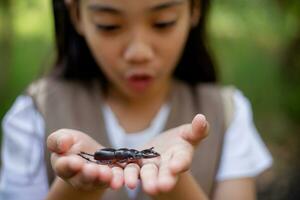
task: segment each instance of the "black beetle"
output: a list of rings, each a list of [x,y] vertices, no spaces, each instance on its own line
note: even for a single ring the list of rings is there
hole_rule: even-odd
[[[160,156],[160,154],[154,151],[154,147],[151,147],[151,148],[140,151],[139,151],[135,149],[121,148],[117,149],[111,148],[105,148],[97,150],[94,154],[84,153],[86,152],[80,152],[78,155],[87,160],[94,163],[101,164],[106,164],[110,165],[117,164],[133,162],[137,162],[138,160],[143,159],[152,158]],[[93,160],[89,158],[90,157],[94,158],[93,159]]]

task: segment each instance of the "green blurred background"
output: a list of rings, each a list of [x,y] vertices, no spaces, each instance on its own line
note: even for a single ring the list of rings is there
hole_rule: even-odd
[[[215,58],[222,83],[235,85],[242,90],[252,103],[256,125],[263,138],[274,156],[274,168],[260,177],[258,186],[259,194],[259,199],[299,199],[300,171],[299,151],[300,129],[300,0],[295,0],[213,0],[209,24],[209,39],[208,43]],[[53,62],[54,53],[53,23],[50,0],[0,0],[0,118],[1,120],[15,99],[33,79],[38,78]]]

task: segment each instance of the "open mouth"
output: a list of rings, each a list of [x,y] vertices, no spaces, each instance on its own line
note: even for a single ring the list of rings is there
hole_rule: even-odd
[[[153,77],[149,75],[145,74],[137,74],[129,76],[127,80],[128,80],[129,86],[133,89],[139,91],[145,90],[152,82],[153,81]]]
[[[147,81],[152,78],[150,77],[152,76],[146,75],[134,75],[130,77],[129,76],[130,80],[135,81]]]

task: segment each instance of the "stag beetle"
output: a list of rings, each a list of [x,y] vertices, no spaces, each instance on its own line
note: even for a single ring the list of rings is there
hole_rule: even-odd
[[[97,164],[105,164],[110,165],[119,164],[123,163],[136,162],[141,159],[153,158],[156,157],[160,156],[160,154],[154,151],[154,147],[151,147],[151,148],[140,151],[134,149],[122,148],[117,149],[111,148],[105,148],[97,150],[94,154],[84,153],[86,152],[79,152],[81,153],[77,154],[86,160]],[[93,160],[90,158],[92,156]]]

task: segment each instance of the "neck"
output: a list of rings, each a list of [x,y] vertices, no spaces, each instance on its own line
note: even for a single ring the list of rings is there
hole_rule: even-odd
[[[118,90],[113,88],[109,90],[107,95],[106,98],[107,103],[112,106],[113,105],[118,105],[126,108],[135,109],[133,108],[140,109],[144,109],[148,107],[152,107],[155,105],[161,105],[167,101],[170,92],[171,86],[171,81],[170,81],[166,84],[165,84],[161,87],[157,87],[150,91],[151,92],[135,95],[130,96],[118,91]]]
[[[164,84],[164,87],[157,87],[158,89],[143,95],[133,97],[129,96],[123,95],[113,90],[110,91],[107,96],[106,101],[116,116],[120,124],[125,130],[127,132],[137,132],[143,130],[148,127],[157,113],[160,109],[163,104],[167,101],[171,88],[171,81],[170,84]]]

